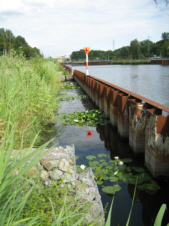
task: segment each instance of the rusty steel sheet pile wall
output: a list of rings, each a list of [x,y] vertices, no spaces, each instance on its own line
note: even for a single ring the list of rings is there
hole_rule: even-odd
[[[162,116],[162,111],[169,112],[169,107],[160,104],[122,88],[90,75],[86,76],[86,74],[78,70],[74,70],[73,75],[76,81],[84,90],[88,94],[92,100],[99,108],[99,109],[104,111],[107,116],[110,120],[111,125],[117,127],[118,132],[122,138],[129,138],[129,144],[134,153],[139,154],[144,152],[145,160],[145,164],[154,177],[162,175],[169,177],[169,115],[165,116]]]
[[[67,72],[68,71],[71,75],[72,73],[72,68],[63,64],[63,66]]]

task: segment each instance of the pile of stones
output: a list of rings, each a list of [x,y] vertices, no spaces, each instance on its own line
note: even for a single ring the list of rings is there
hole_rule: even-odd
[[[30,169],[28,173],[28,177],[30,177],[38,170],[36,176],[40,177],[43,181],[43,185],[49,186],[53,183],[57,183],[57,181],[62,179],[63,183],[60,185],[64,187],[67,183],[70,187],[70,189],[74,188],[73,194],[78,196],[81,203],[88,201],[91,203],[90,211],[85,218],[87,223],[91,223],[96,220],[100,225],[104,225],[104,212],[98,188],[93,176],[92,170],[84,171],[80,173],[76,173],[76,168],[75,153],[74,146],[66,146],[66,149],[60,146],[47,150],[48,149],[43,150],[47,152],[39,162]],[[15,155],[17,151],[13,151],[11,157]],[[29,158],[29,161],[25,164],[27,164],[33,160]],[[18,168],[18,173],[16,169],[14,174],[18,174],[19,170]],[[34,151],[34,149],[31,150]]]

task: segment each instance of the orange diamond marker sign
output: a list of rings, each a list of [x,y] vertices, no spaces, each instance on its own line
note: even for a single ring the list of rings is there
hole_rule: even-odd
[[[93,136],[91,130],[89,128],[89,131],[87,133],[87,137]]]
[[[89,53],[90,47],[84,47],[84,50],[87,55]]]

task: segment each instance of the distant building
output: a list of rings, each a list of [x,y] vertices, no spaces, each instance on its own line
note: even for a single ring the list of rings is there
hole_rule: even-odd
[[[65,62],[66,58],[65,56],[57,56],[56,60],[60,63],[61,63]]]

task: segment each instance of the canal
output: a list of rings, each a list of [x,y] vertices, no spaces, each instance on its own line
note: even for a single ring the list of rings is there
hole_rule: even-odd
[[[148,173],[144,166],[144,158],[141,156],[134,156],[128,145],[128,140],[123,140],[119,137],[117,132],[110,124],[102,125],[98,125],[95,127],[90,127],[93,137],[87,137],[89,126],[64,125],[57,120],[55,127],[58,138],[51,143],[58,146],[75,145],[75,152],[78,157],[76,164],[79,165],[83,164],[89,167],[89,162],[86,157],[90,155],[96,156],[95,160],[99,161],[98,154],[105,154],[104,160],[108,163],[117,156],[121,159],[132,159],[132,161],[125,163],[125,167],[143,169]],[[127,65],[123,66],[119,65],[111,65],[107,66],[93,66],[89,67],[89,74],[102,79],[146,97],[169,107],[169,92],[168,88],[169,82],[169,67],[163,67],[159,65],[141,65],[135,66]],[[137,189],[136,191],[135,198],[129,226],[153,226],[155,218],[160,207],[165,202],[169,207],[169,181],[165,178],[159,178],[155,181],[153,177],[150,182],[151,184],[156,183],[160,186],[160,190],[156,191],[144,190]],[[122,189],[115,193],[112,214],[111,226],[122,225],[120,226],[126,225],[131,207],[135,185],[122,180],[115,182],[110,182],[110,180],[105,180],[103,184],[98,186],[104,208],[109,209],[113,196],[107,194],[102,191],[102,187],[118,184]],[[76,98],[79,96],[83,96],[86,94],[80,89],[68,89],[62,91],[61,96],[70,97],[74,97],[73,100],[60,101],[60,107],[57,113],[58,115],[64,112],[68,113],[75,112],[79,112],[88,110],[97,109],[93,102],[88,98]],[[164,216],[162,225],[166,226],[169,221],[169,211],[167,210]],[[72,68],[85,72],[85,66],[77,66]],[[152,74],[147,77],[146,76],[151,70]]]
[[[128,90],[138,94],[159,103],[169,107],[169,66],[155,65],[103,65],[99,66],[89,66],[89,75],[96,77]],[[75,70],[75,69],[83,72],[87,72],[85,66],[73,66],[72,69]]]

